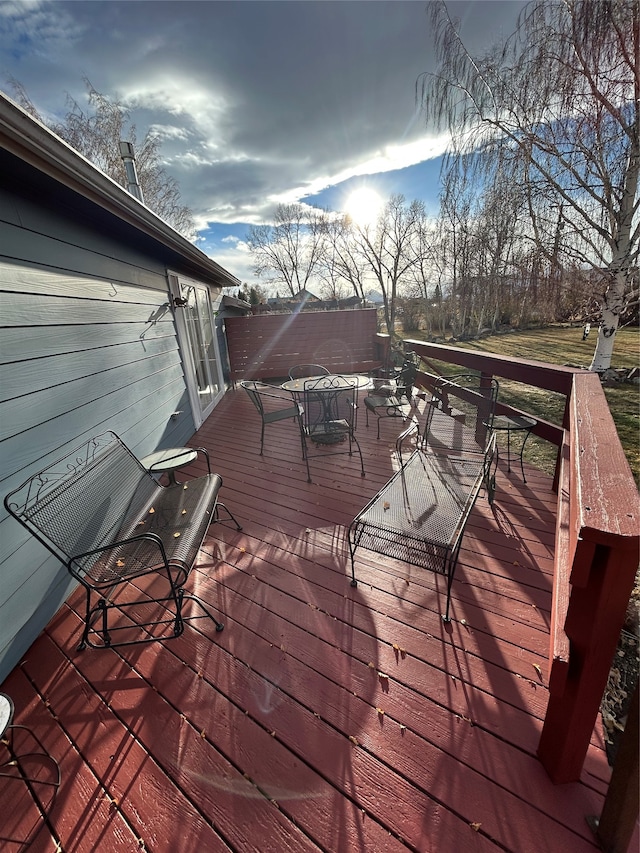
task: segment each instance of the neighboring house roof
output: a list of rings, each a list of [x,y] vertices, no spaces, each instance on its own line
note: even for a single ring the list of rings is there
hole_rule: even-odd
[[[250,303],[244,300],[228,295],[224,295],[222,298],[222,308],[230,308],[242,310],[246,312],[251,311],[252,307]]]
[[[288,295],[281,297],[282,296],[271,297],[267,299],[267,304],[271,305],[296,304],[303,302],[317,302],[321,301],[319,298],[306,289],[302,288],[293,296]]]
[[[299,302],[304,301],[320,301],[318,297],[317,297],[305,288],[300,290],[293,296],[291,301]]]
[[[164,247],[186,271],[220,287],[238,286],[240,281],[199,249],[119,185],[0,91],[0,147],[54,182],[60,192],[74,193],[90,205],[91,216],[109,220],[128,230],[132,229]]]

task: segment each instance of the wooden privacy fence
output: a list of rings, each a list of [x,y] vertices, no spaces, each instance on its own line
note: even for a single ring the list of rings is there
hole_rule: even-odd
[[[290,368],[298,364],[322,364],[333,373],[367,373],[382,364],[376,337],[376,309],[356,309],[354,310],[251,316],[227,318],[225,324],[231,378],[233,382],[243,379],[273,379],[287,377]]]

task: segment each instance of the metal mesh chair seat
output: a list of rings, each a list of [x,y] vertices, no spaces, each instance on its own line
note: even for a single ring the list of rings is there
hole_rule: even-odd
[[[165,565],[159,539],[170,567],[177,570],[174,577],[177,587],[184,584],[215,510],[207,509],[214,506],[222,481],[219,475],[213,474],[173,486],[160,487],[146,503],[141,513],[135,514],[114,534],[113,541],[124,541],[123,545],[110,548],[108,553],[74,559],[74,571],[83,573],[96,589],[147,573],[151,570],[161,568]]]
[[[447,576],[447,596],[445,621],[449,621],[451,587],[466,523],[482,486],[486,487],[490,503],[495,491],[491,470],[495,447],[495,435],[491,428],[498,388],[497,381],[465,374],[458,383],[435,376],[432,397],[421,416],[413,415],[410,424],[397,439],[396,448],[402,463],[402,443],[410,436],[417,435],[417,447],[398,471],[355,518],[348,531],[353,586],[357,585],[354,562],[357,548],[362,547]]]
[[[448,576],[446,621],[449,613],[450,590],[465,525],[486,475],[486,463],[482,456],[473,461],[434,455],[417,448],[400,469],[357,516],[350,525],[348,534],[352,566],[352,584],[355,580],[353,561],[357,547],[363,547],[402,561]]]

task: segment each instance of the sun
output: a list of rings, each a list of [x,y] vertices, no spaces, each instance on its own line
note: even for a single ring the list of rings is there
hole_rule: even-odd
[[[350,194],[346,200],[345,211],[350,218],[354,221],[357,226],[364,227],[373,224],[376,220],[383,205],[383,200],[379,194],[374,190],[368,187],[361,187]]]

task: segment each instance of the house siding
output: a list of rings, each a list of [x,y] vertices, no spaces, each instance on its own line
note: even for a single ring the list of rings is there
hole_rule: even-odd
[[[164,257],[141,238],[138,244],[117,231],[98,227],[90,219],[62,204],[55,211],[46,193],[40,204],[32,192],[21,193],[15,188],[0,191],[0,493],[3,497],[35,472],[90,436],[113,429],[139,457],[159,447],[183,445],[195,431],[168,289],[167,267],[180,270],[175,255]],[[0,681],[12,669],[68,595],[73,585],[67,571],[1,507],[0,521]]]

